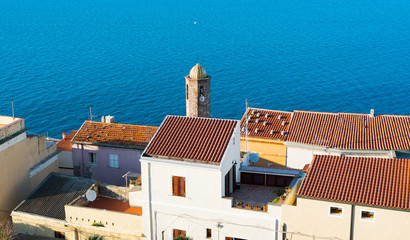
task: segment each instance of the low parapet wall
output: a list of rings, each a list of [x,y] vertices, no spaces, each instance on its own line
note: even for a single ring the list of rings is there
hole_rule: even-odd
[[[4,139],[24,129],[24,119],[20,118],[16,118],[14,119],[11,117],[4,116],[0,116],[0,140]]]

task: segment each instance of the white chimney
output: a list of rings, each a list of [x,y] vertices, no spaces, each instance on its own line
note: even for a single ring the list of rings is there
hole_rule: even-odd
[[[282,116],[283,115],[278,115],[278,119],[280,120]]]
[[[265,118],[268,118],[270,116],[267,114],[265,114]]]
[[[114,123],[115,121],[115,117],[113,116],[107,115],[109,116],[102,116],[101,120],[103,121],[101,122],[110,123]]]
[[[371,109],[370,112],[370,117],[374,117],[374,109]]]
[[[284,126],[286,122],[284,121],[282,121],[281,125]]]

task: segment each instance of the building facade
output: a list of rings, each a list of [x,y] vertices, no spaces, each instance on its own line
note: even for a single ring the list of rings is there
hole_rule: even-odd
[[[410,234],[408,226],[410,219],[410,188],[409,184],[410,174],[410,159],[359,157],[345,157],[324,155],[315,156],[301,187],[297,195],[297,199],[293,205],[283,205],[283,216],[284,228],[287,232],[286,238],[296,240],[311,239],[312,234],[318,238],[349,240],[372,239],[407,239]]]
[[[240,129],[239,122],[231,120],[196,118],[168,116],[145,151],[141,159],[142,169],[143,229],[144,239],[172,239],[180,235],[197,239],[283,239],[280,233],[281,225],[281,205],[272,203],[275,187],[241,184]]]
[[[139,159],[143,150],[157,130],[157,127],[113,123],[109,123],[86,121],[74,137],[71,142],[73,158],[74,171],[74,175],[98,180],[105,183],[117,185],[127,185],[126,178],[122,177],[129,172],[140,174],[141,171]]]
[[[56,144],[47,144],[45,135],[37,136],[31,135],[27,135],[25,125],[24,119],[5,116],[0,116],[0,163],[3,168],[0,168],[0,216],[8,216],[13,209],[21,201],[34,189],[35,189],[50,172],[58,171],[58,160]]]

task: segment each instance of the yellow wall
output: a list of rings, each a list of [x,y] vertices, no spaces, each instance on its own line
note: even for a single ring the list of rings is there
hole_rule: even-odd
[[[347,204],[329,202],[325,201],[297,198],[297,206],[287,205],[282,205],[282,220],[285,225],[286,223],[287,238],[294,240],[311,240],[313,235],[317,237],[331,237],[346,240],[350,239],[350,219],[351,205]],[[329,206],[343,207],[343,216],[329,216]]]
[[[130,235],[131,231],[118,231],[115,229],[111,229],[104,227],[93,227],[88,225],[74,224],[64,221],[50,218],[42,217],[36,217],[35,215],[29,214],[20,213],[14,214],[13,212],[13,224],[15,229],[17,233],[24,233],[34,235],[49,237],[54,237],[54,231],[63,232],[67,240],[84,240],[88,237],[96,235],[103,236],[104,240],[116,240],[120,239],[139,240],[141,239],[141,234],[131,234]],[[105,218],[110,218],[110,214],[108,212]]]
[[[273,140],[262,139],[252,138],[248,137],[248,152],[258,152],[260,159],[256,165],[266,165],[270,163],[275,163],[284,166],[286,165],[286,147],[283,141]],[[245,137],[241,137],[241,151],[246,152],[246,142]]]
[[[24,138],[20,141],[9,146],[0,152],[0,179],[0,217],[9,215],[12,210],[32,191],[40,184],[49,173],[59,170],[56,162],[50,165],[31,178],[29,177],[30,169],[33,166],[56,151],[56,145],[46,148],[45,139],[44,135],[38,137],[37,136]],[[12,138],[9,143],[13,141]]]
[[[121,230],[132,231],[142,233],[142,217],[143,216],[139,215],[99,209],[83,207],[78,206],[66,205],[65,207],[66,217],[66,221],[69,222],[78,224],[83,225],[91,226],[93,222],[102,223],[105,227],[105,228]]]
[[[294,234],[287,234],[287,238],[294,240],[311,240],[313,235],[317,237],[331,237],[346,240],[350,239],[352,204],[347,204],[320,200],[301,198],[297,198],[297,206],[286,205],[282,205],[282,221],[286,225],[287,231]],[[354,229],[354,239],[370,239],[374,240],[397,239],[409,239],[410,233],[410,211],[396,210],[355,205],[353,229]],[[343,216],[329,216],[329,206],[343,207]],[[373,221],[365,220],[361,219],[361,210],[373,211],[375,216]]]

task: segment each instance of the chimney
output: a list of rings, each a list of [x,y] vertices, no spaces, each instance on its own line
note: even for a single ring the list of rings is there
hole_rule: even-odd
[[[62,139],[65,140],[66,138],[66,133],[64,132],[62,132]]]
[[[101,122],[110,123],[114,123],[115,121],[115,117],[113,116],[107,115],[109,116],[103,116],[102,115]]]
[[[369,116],[370,114],[370,117],[374,117],[374,109],[371,109],[370,112]]]

